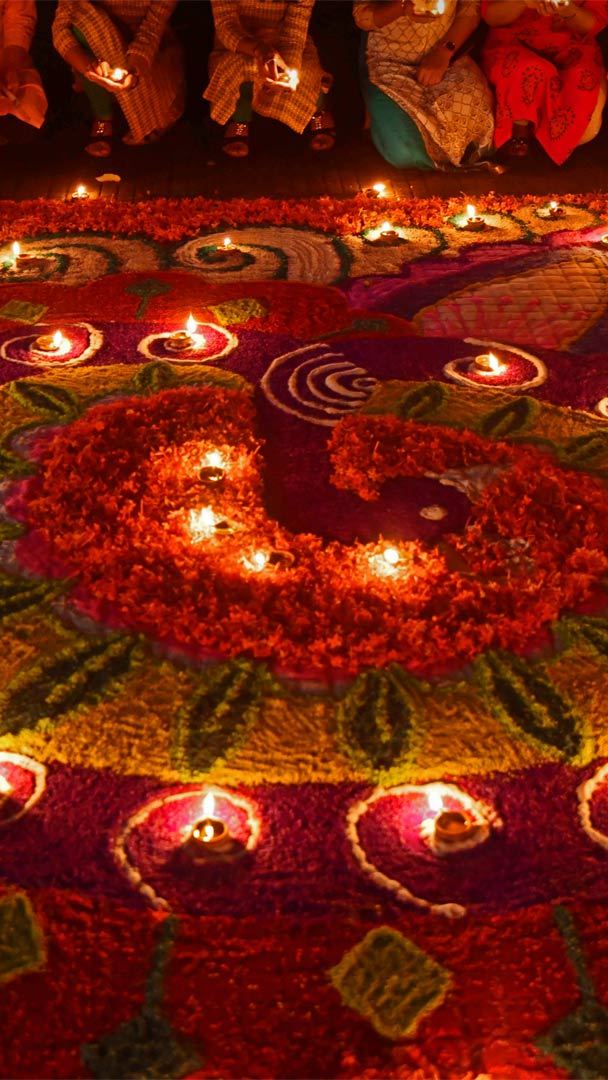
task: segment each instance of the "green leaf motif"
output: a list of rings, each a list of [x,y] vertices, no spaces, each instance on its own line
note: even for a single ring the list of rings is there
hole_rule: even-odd
[[[415,420],[423,420],[436,413],[444,403],[446,396],[446,390],[438,383],[430,382],[416,387],[408,392],[399,400],[396,410],[396,414],[400,419]]]
[[[560,457],[563,462],[573,468],[581,468],[600,469],[608,466],[608,439],[605,435],[596,432],[591,434],[583,435],[573,439],[560,449]]]
[[[337,726],[341,742],[346,752],[356,764],[375,770],[389,768],[397,762],[409,748],[413,725],[420,709],[419,700],[421,685],[396,664],[384,669],[371,669],[360,674],[339,704],[337,711]]]
[[[0,981],[6,981],[20,974],[37,969],[43,965],[45,960],[45,953],[42,933],[27,896],[19,892],[11,892],[0,899]]]
[[[0,734],[15,734],[25,728],[32,728],[44,720],[56,721],[63,715],[83,704],[91,703],[110,690],[116,682],[126,675],[130,669],[135,643],[134,639],[122,638],[80,642],[50,657],[46,657],[15,677],[0,698]]]
[[[26,578],[18,578],[7,575],[0,574],[0,620],[10,615],[22,612],[32,607],[36,607],[57,592],[57,588],[44,582]],[[0,530],[0,540],[2,535]]]
[[[566,639],[570,643],[580,642],[592,648],[603,658],[608,659],[608,620],[600,618],[583,617],[564,620],[559,626],[558,631],[563,629]]]
[[[176,382],[176,376],[172,367],[168,362],[162,361],[152,361],[144,366],[138,371],[133,380],[133,384],[137,390],[142,393],[154,393],[174,386]]]
[[[177,1080],[200,1069],[202,1061],[195,1049],[186,1041],[176,1034],[162,1010],[165,976],[177,930],[177,920],[171,917],[161,924],[159,939],[153,953],[150,972],[146,981],[144,1000],[141,1010],[136,1016],[122,1023],[113,1031],[95,1042],[84,1045],[81,1050],[81,1056],[93,1076],[102,1080],[123,1080],[127,1077],[136,1080]]]
[[[495,712],[504,724],[517,734],[524,734],[562,753],[566,758],[573,759],[580,753],[583,744],[581,720],[572,704],[563,697],[540,666],[534,666],[509,652],[487,652],[475,662],[474,669],[476,681],[483,694],[489,699]]]
[[[3,542],[16,539],[21,535],[22,535],[24,530],[22,525],[16,521],[0,519],[0,543]]]
[[[202,1063],[201,1058],[191,1046],[176,1035],[169,1021],[160,1013],[143,1011],[139,1015],[123,1023],[110,1035],[83,1047],[81,1053],[83,1061],[94,1077],[100,1080],[124,1080],[127,1076],[131,1080],[177,1080],[198,1070]]]
[[[193,771],[206,771],[219,760],[225,758],[243,739],[259,716],[265,693],[272,683],[265,667],[249,661],[241,660],[214,665],[205,671],[196,690],[178,713],[173,755],[178,767],[187,767]]]
[[[523,396],[503,405],[499,406],[483,416],[479,424],[479,430],[482,435],[494,438],[504,438],[522,431],[530,425],[536,415],[538,408],[537,402],[530,398]]]
[[[71,392],[64,388],[50,383],[40,382],[29,379],[21,379],[10,384],[9,391],[16,401],[26,408],[49,414],[56,418],[73,418],[80,412],[80,405],[77,399]]]
[[[608,1075],[608,1011],[598,1000],[594,982],[588,970],[581,940],[571,912],[559,904],[554,910],[554,920],[563,937],[567,954],[579,986],[581,1001],[577,1008],[557,1021],[549,1031],[535,1041],[544,1054],[550,1055],[562,1070],[578,1080],[604,1080]]]
[[[385,318],[379,317],[374,318],[356,318],[352,323],[350,329],[354,332],[360,332],[383,333],[387,330],[388,322]]]
[[[165,294],[171,291],[171,286],[166,283],[153,279],[145,279],[126,286],[125,291],[139,297],[140,301],[136,310],[135,315],[136,319],[142,319],[152,298]]]
[[[33,473],[33,465],[29,462],[15,454],[4,446],[0,446],[0,478],[6,478],[24,476]]]

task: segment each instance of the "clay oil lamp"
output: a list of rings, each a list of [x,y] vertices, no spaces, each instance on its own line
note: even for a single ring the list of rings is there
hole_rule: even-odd
[[[471,366],[472,373],[489,377],[503,375],[507,370],[507,365],[498,358],[493,352],[478,355],[475,357]]]
[[[487,228],[487,224],[483,216],[478,215],[475,206],[472,204],[467,204],[464,221],[460,226],[461,229],[471,232],[479,232],[484,230]]]
[[[221,860],[242,850],[242,845],[232,836],[226,823],[217,813],[214,794],[210,791],[203,799],[202,811],[203,817],[195,823],[186,838],[184,846],[187,854],[194,863],[210,862],[217,859]]]
[[[212,450],[207,453],[204,458],[200,469],[199,476],[202,481],[207,484],[218,485],[222,484],[225,478],[227,470],[227,464],[223,455],[218,450]]]
[[[65,337],[61,331],[57,329],[54,333],[42,335],[35,339],[31,348],[34,353],[58,357],[66,355],[70,350],[72,345],[69,339]]]

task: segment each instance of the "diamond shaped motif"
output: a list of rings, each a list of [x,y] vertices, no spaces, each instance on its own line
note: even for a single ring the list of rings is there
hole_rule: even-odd
[[[27,896],[23,893],[11,893],[0,899],[0,981],[5,981],[19,974],[37,969],[45,963],[45,953],[42,933]]]
[[[422,1017],[436,1008],[444,998],[451,985],[451,974],[411,941],[389,927],[382,927],[369,932],[362,941],[346,954],[337,966],[330,971],[332,981],[345,1003],[366,1018],[381,1035],[394,1040],[410,1035],[415,1031]]]
[[[209,307],[216,322],[222,326],[236,325],[247,321],[252,318],[263,318],[267,316],[269,310],[255,298],[244,298],[232,300]]]
[[[574,1012],[570,1014],[556,1024],[549,1033],[538,1040],[537,1044],[542,1051],[552,1057],[557,1064],[579,1080],[604,1080],[608,1075],[608,1010],[592,999],[588,999]]]
[[[49,308],[45,305],[16,300],[11,300],[4,305],[0,310],[0,317],[10,320],[30,324],[37,323]]]
[[[112,1033],[93,1043],[82,1048],[81,1057],[95,1077],[101,1080],[123,1080],[128,1077],[132,1080],[165,1080],[168,1076],[175,1080],[200,1068],[202,1062],[194,1049],[177,1038],[168,1020],[160,1013],[144,1010],[138,1016],[122,1024]]]

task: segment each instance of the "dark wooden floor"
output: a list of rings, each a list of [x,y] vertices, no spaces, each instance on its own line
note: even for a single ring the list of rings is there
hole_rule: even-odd
[[[63,198],[81,181],[104,197],[132,200],[159,196],[178,197],[201,196],[220,198],[269,196],[302,198],[321,195],[349,197],[378,180],[385,180],[394,194],[419,197],[490,193],[536,194],[600,192],[608,190],[608,130],[604,129],[595,143],[576,152],[565,166],[557,169],[540,151],[502,176],[473,171],[444,174],[394,170],[379,157],[365,132],[351,134],[339,142],[333,154],[314,156],[308,151],[305,141],[284,130],[261,122],[250,159],[237,165],[221,154],[215,133],[184,120],[159,144],[138,149],[124,148],[120,143],[110,159],[91,160],[82,150],[86,129],[77,127],[57,131],[51,137],[16,134],[17,140],[0,147],[0,199]],[[121,182],[99,185],[94,178],[106,172],[118,175]]]

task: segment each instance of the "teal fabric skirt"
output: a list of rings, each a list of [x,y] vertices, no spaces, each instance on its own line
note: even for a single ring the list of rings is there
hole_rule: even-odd
[[[413,168],[427,170],[435,168],[434,164],[428,154],[420,131],[409,115],[405,112],[387,95],[369,80],[366,59],[367,34],[362,34],[360,60],[360,76],[363,95],[370,118],[372,140],[376,148],[386,161],[398,168]]]

